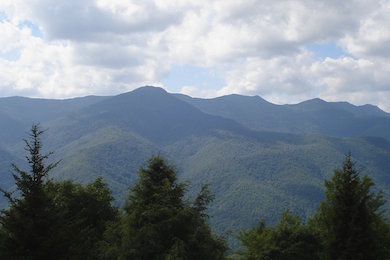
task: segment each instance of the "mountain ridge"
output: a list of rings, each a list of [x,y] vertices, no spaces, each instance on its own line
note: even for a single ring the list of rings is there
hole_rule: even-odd
[[[390,167],[390,141],[382,136],[383,124],[377,123],[378,117],[367,115],[369,123],[378,128],[378,134],[371,137],[364,135],[366,128],[362,127],[356,130],[359,136],[343,135],[328,135],[321,133],[329,127],[321,122],[316,111],[305,110],[304,116],[288,106],[275,105],[260,98],[232,95],[211,101],[200,99],[191,104],[194,98],[169,93],[160,88],[146,87],[133,91],[83,104],[83,98],[75,100],[76,104],[49,116],[45,115],[41,127],[47,130],[43,142],[45,151],[55,151],[52,160],[62,160],[60,165],[52,171],[55,179],[69,178],[85,183],[89,182],[98,176],[103,176],[113,191],[117,205],[121,205],[130,187],[136,180],[138,167],[144,165],[150,156],[160,154],[177,167],[180,179],[190,182],[189,194],[196,194],[202,184],[209,183],[216,198],[210,207],[211,223],[213,228],[220,233],[233,232],[255,226],[261,218],[270,223],[275,223],[283,211],[288,209],[305,219],[313,213],[323,197],[323,181],[331,176],[332,170],[340,164],[344,155],[350,151],[359,164],[365,166],[366,171],[378,184],[378,188],[383,190],[386,198],[390,199],[390,177],[387,172]],[[30,126],[23,121],[21,125],[1,125],[9,133],[14,133],[13,140],[0,140],[0,152],[4,150],[3,168],[10,164],[7,160],[23,161],[23,141]],[[363,126],[367,125],[366,116],[356,118],[352,112],[339,113],[346,124],[360,122]],[[27,115],[39,114],[45,106],[30,107],[26,105],[17,111],[29,110]],[[258,123],[263,126],[268,122],[268,126],[258,130],[247,121],[266,118]],[[303,133],[298,130],[305,126],[316,127],[321,130]],[[273,128],[290,124],[292,131],[277,131]],[[338,118],[321,109],[325,119],[334,120]],[[2,168],[1,175],[10,174],[10,169]],[[0,114],[8,115],[8,110],[0,110]],[[220,114],[207,113],[206,108]],[[331,123],[330,127],[335,126],[340,130],[340,125]],[[345,121],[345,116],[353,118]],[[387,117],[379,117],[386,122]],[[271,110],[261,109],[268,106]],[[244,115],[244,111],[253,112]],[[356,125],[347,126],[352,129]],[[236,243],[232,237],[231,243]]]
[[[206,113],[217,115],[232,119],[249,128],[255,130],[262,130],[289,133],[305,134],[310,133],[315,133],[339,137],[379,136],[390,140],[390,114],[387,113],[372,105],[357,106],[344,102],[327,102],[318,98],[291,105],[276,105],[268,102],[261,98],[242,96],[227,96],[211,99],[194,99],[188,96],[177,95],[177,97],[193,105]],[[229,102],[224,101],[229,98]]]

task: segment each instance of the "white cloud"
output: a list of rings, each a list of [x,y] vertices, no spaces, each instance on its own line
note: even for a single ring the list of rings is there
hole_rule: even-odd
[[[160,82],[174,65],[191,65],[218,70],[227,83],[219,89],[203,89],[199,86],[185,84],[182,88],[183,93],[207,96],[234,93],[259,95],[276,102],[286,103],[297,102],[307,98],[320,97],[330,100],[346,100],[359,103],[374,103],[390,111],[390,88],[389,84],[390,66],[388,59],[390,55],[390,1],[307,1],[303,0],[287,1],[255,0],[238,1],[232,0],[221,1],[155,0],[136,1],[120,0],[51,1],[47,0],[2,0],[0,4],[0,11],[6,18],[0,21],[0,95],[22,95],[52,97],[66,97],[90,94],[113,94],[132,89],[141,85]],[[332,42],[339,45],[346,53],[344,57],[320,59],[305,48],[311,44],[320,44],[326,42]],[[27,20],[38,27],[43,34],[42,38],[36,37],[30,28],[21,25]],[[7,52],[18,52],[15,59],[6,59]]]
[[[85,0],[81,1],[77,0],[62,1],[62,2],[47,0],[37,0],[26,3],[32,11],[35,20],[41,24],[48,38],[53,40],[58,39],[77,41],[96,42],[105,42],[108,40],[115,42],[123,40],[130,41],[133,34],[144,34],[163,30],[171,25],[180,21],[181,17],[181,13],[175,9],[160,8],[154,1],[127,1]],[[123,39],[124,35],[127,38]]]
[[[16,48],[20,48],[21,47],[20,43],[25,36],[26,38],[27,31],[25,30],[22,31],[14,26],[10,23],[6,21],[0,23],[0,30],[2,37],[0,37],[0,49],[2,53],[4,53],[12,50]]]
[[[204,98],[213,98],[217,96],[218,96],[218,90],[212,89],[206,89],[200,88],[197,86],[189,86],[185,85],[180,89],[180,93],[183,94],[193,97]]]
[[[257,94],[274,101],[286,103],[296,102],[302,98],[309,98],[318,94],[318,84],[315,77],[310,73],[313,60],[312,54],[304,52],[291,56],[278,56],[270,59],[254,58],[247,59],[242,66],[238,66],[234,69],[228,72],[227,77],[227,85],[218,92],[219,96],[230,93],[237,93],[255,95]]]
[[[0,12],[4,13],[8,21],[15,25],[17,25],[24,21],[25,19],[29,19],[31,15],[31,12],[23,0],[3,0],[1,1],[0,2]]]

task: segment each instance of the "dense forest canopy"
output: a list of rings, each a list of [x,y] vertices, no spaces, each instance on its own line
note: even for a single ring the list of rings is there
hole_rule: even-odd
[[[55,181],[49,176],[54,167],[61,167],[58,162],[46,164],[50,154],[43,154],[41,138],[43,132],[38,125],[33,125],[29,138],[25,140],[29,170],[23,170],[13,164],[13,174],[16,190],[12,192],[1,189],[10,206],[2,211],[0,217],[0,258],[5,259],[200,259],[219,259],[232,258],[255,259],[388,259],[390,255],[390,227],[382,207],[385,203],[382,193],[375,193],[372,189],[374,182],[367,175],[361,176],[350,154],[346,156],[341,168],[334,169],[333,177],[325,182],[325,198],[316,212],[307,223],[288,211],[283,213],[278,224],[268,227],[261,219],[258,226],[241,232],[239,237],[243,247],[235,253],[228,250],[224,238],[213,234],[208,222],[208,205],[214,198],[207,185],[202,187],[195,199],[184,199],[188,184],[178,181],[176,169],[160,156],[151,157],[146,167],[141,167],[138,172],[138,179],[131,189],[123,209],[119,209],[112,204],[113,200],[110,189],[101,177],[87,185],[82,185],[69,180]]]

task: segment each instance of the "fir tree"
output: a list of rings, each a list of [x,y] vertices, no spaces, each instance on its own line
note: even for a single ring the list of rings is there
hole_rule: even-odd
[[[318,230],[322,237],[324,244],[324,257],[331,259],[389,259],[390,255],[389,238],[389,229],[381,209],[385,202],[381,193],[374,193],[371,189],[374,185],[373,181],[366,175],[361,178],[355,164],[352,160],[349,153],[344,160],[342,168],[334,170],[334,175],[331,180],[325,181],[326,192],[326,196],[314,218],[310,223],[313,228]]]
[[[38,125],[33,125],[28,140],[24,140],[26,145],[26,150],[29,154],[26,158],[30,167],[30,171],[25,171],[13,164],[13,177],[15,181],[18,193],[14,196],[11,192],[1,190],[8,200],[10,205],[9,209],[3,210],[0,217],[1,228],[0,233],[0,259],[55,259],[58,253],[59,242],[55,230],[57,226],[56,218],[53,201],[48,195],[44,187],[49,173],[58,163],[44,164],[50,154],[42,155],[42,144],[40,138],[43,132]]]
[[[226,249],[223,241],[213,236],[206,222],[207,217],[205,213],[206,207],[212,198],[207,188],[203,188],[194,203],[190,204],[183,199],[187,185],[177,182],[177,175],[175,169],[160,157],[152,157],[147,168],[141,168],[139,172],[139,180],[134,186],[129,196],[128,204],[125,209],[121,250],[123,258],[130,259],[222,259]]]

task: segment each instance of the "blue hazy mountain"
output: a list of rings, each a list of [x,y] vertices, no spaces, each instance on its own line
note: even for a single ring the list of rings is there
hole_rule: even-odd
[[[319,99],[314,99],[293,105],[276,105],[268,102],[257,96],[252,97],[237,95],[230,95],[212,99],[201,99],[193,98],[183,95],[177,95],[177,97],[193,105],[206,113],[217,115],[232,119],[251,129],[258,130],[264,130],[291,133],[315,133],[339,137],[374,136],[378,136],[386,138],[390,140],[390,114],[387,113],[372,105],[357,106],[344,102],[329,102]]]
[[[31,123],[36,122],[43,123],[63,116],[73,111],[76,111],[82,108],[103,100],[108,97],[86,96],[88,97],[59,100],[43,99],[39,99],[20,97],[12,97],[0,98],[0,113],[6,115],[14,120],[18,121],[23,124],[31,126]]]
[[[210,209],[212,227],[220,233],[255,226],[262,217],[269,223],[275,222],[286,208],[304,217],[310,216],[323,198],[323,181],[331,176],[333,169],[339,165],[347,152],[351,151],[353,156],[384,192],[386,198],[390,200],[390,142],[384,134],[390,115],[373,106],[356,106],[346,103],[331,103],[316,99],[293,105],[274,105],[260,98],[233,95],[212,99],[196,99],[186,96],[168,93],[160,88],[144,87],[134,91],[111,97],[90,97],[67,100],[48,100],[17,98],[14,105],[9,99],[0,99],[0,119],[8,124],[1,124],[0,149],[2,178],[9,183],[9,161],[21,162],[25,154],[22,140],[26,135],[32,122],[41,122],[42,128],[47,129],[43,142],[45,151],[55,150],[53,160],[63,159],[52,175],[58,179],[70,178],[86,183],[101,175],[110,184],[119,206],[136,178],[138,168],[146,163],[150,156],[160,154],[176,165],[181,179],[190,182],[190,194],[195,194],[203,183],[209,183],[216,197]]]
[[[241,131],[246,129],[232,120],[216,116],[209,115],[169,94],[164,90],[160,88],[148,87],[144,87],[131,92],[108,98],[100,102],[87,107],[78,112],[79,115],[72,116],[71,123],[73,126],[83,125],[87,126],[91,129],[98,129],[107,125],[114,125],[124,130],[137,133],[154,142],[161,143],[165,143],[191,135],[202,135],[210,133],[218,129]]]
[[[13,185],[14,187],[14,182],[13,178],[11,174],[11,163],[14,163],[21,166],[25,166],[25,164],[22,159],[17,156],[12,155],[11,153],[5,150],[0,147],[0,187],[5,190],[12,190]],[[7,206],[7,202],[5,198],[4,197],[0,197],[0,208],[3,208]]]

